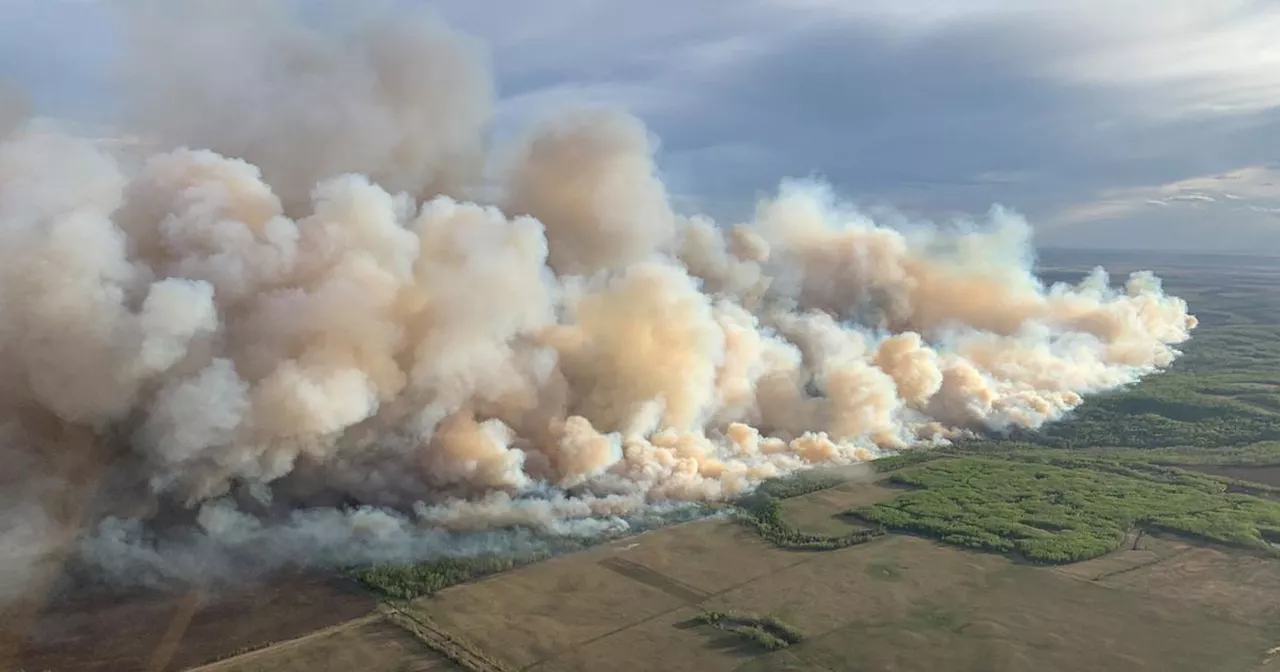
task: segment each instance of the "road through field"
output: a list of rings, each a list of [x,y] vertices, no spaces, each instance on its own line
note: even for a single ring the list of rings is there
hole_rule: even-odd
[[[378,621],[384,617],[379,613],[371,614],[308,633],[300,637],[275,643],[210,663],[186,669],[186,672],[225,672],[237,669],[250,659],[268,655],[343,631],[355,628]]]

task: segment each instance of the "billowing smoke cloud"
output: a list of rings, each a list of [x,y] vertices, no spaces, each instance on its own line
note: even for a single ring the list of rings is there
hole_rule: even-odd
[[[981,222],[889,228],[842,204],[821,184],[786,181],[749,222],[730,227],[673,212],[653,162],[654,143],[639,120],[615,112],[573,112],[535,127],[504,164],[495,205],[481,203],[492,82],[474,43],[426,17],[363,11],[352,20],[303,22],[272,3],[130,4],[134,130],[157,150],[137,165],[122,150],[37,125],[17,126],[0,143],[0,415],[4,464],[1,584],[22,586],[82,523],[78,557],[114,576],[207,579],[286,563],[321,564],[409,558],[529,542],[531,534],[588,535],[622,531],[647,512],[741,495],[763,479],[820,465],[847,464],[993,429],[1041,426],[1080,405],[1083,395],[1124,385],[1173,362],[1196,320],[1147,273],[1135,274],[1117,291],[1100,269],[1077,285],[1044,286],[1032,273],[1030,229],[1019,216],[996,208]]]
[[[362,173],[389,191],[424,198],[443,193],[460,196],[477,186],[483,164],[486,129],[491,119],[494,90],[482,44],[445,26],[425,12],[407,10],[399,0],[365,0],[355,3],[262,2],[251,0],[123,0],[118,3],[129,46],[121,79],[134,124],[163,145],[213,148],[222,154],[246,159],[257,166],[287,208],[306,209],[316,183],[343,173]]]

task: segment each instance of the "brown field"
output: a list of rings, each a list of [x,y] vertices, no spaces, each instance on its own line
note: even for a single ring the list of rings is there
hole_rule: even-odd
[[[55,601],[28,630],[21,658],[22,669],[32,672],[47,670],[54,672],[134,672],[147,669],[180,670],[268,644],[288,640],[372,613],[377,601],[349,583],[329,577],[293,576],[223,595],[205,596],[151,596],[81,595]],[[168,635],[172,640],[171,655],[157,654]],[[148,668],[160,656],[169,661],[163,668]]]
[[[864,527],[857,522],[842,515],[844,511],[892,499],[903,491],[871,482],[857,482],[843,485],[783,501],[783,509],[789,522],[807,533],[829,535],[843,535]]]
[[[64,670],[101,672],[145,669],[147,662],[159,645],[164,632],[164,626],[178,610],[178,599],[156,597],[140,597],[118,602],[109,598],[89,598],[60,601],[44,611],[34,623],[23,623],[25,639],[20,656],[21,669],[33,671]]]
[[[1088,581],[1103,581],[1159,563],[1166,563],[1196,548],[1183,541],[1163,536],[1130,533],[1120,549],[1105,556],[1082,562],[1055,567],[1053,571],[1072,577]]]
[[[380,613],[294,640],[246,654],[232,659],[195,668],[190,672],[314,672],[318,670],[373,672],[449,672],[461,669],[429,648],[410,633],[389,621]]]
[[[730,519],[715,519],[658,530],[375,611],[371,599],[333,582],[281,581],[239,598],[198,606],[168,669],[194,668],[202,672],[393,672],[463,670],[430,649],[447,649],[469,662],[469,670],[551,672],[558,671],[975,670],[1232,672],[1280,671],[1280,607],[1269,597],[1280,593],[1280,562],[1153,535],[1134,536],[1119,552],[1095,560],[1057,568],[1029,566],[1000,556],[955,549],[916,537],[893,535],[837,551],[795,552],[775,549]],[[116,604],[96,620],[97,631],[69,619],[75,611],[50,611],[41,645],[30,647],[28,670],[143,670],[182,601]],[[807,532],[838,534],[855,526],[838,515],[849,508],[894,497],[899,491],[864,480],[785,501],[785,516]],[[800,630],[802,642],[772,653],[739,635],[693,622],[703,610],[774,617]],[[76,632],[115,645],[75,647]],[[94,652],[77,659],[68,652],[89,648]]]
[[[1138,570],[1111,575],[1100,580],[1101,585],[1133,593],[1168,596],[1179,602],[1220,620],[1247,626],[1264,626],[1274,629],[1280,615],[1280,605],[1274,598],[1280,591],[1280,561],[1209,546],[1185,544],[1183,550],[1169,560]]]
[[[860,547],[808,555],[777,570],[716,593],[707,583],[708,598],[695,604],[645,579],[600,573],[601,563],[644,547],[663,548],[666,540],[656,533],[629,551],[617,549],[555,560],[475,585],[458,587],[416,602],[411,609],[435,619],[443,629],[467,635],[487,653],[518,669],[540,670],[1023,670],[1250,670],[1261,664],[1275,641],[1274,610],[1265,596],[1280,574],[1275,562],[1158,539],[1167,560],[1138,564],[1095,582],[1051,569],[1019,565],[1001,557],[955,550],[913,537],[889,537]],[[808,640],[781,652],[766,653],[727,633],[690,623],[701,609],[772,615],[797,627]],[[731,561],[732,553],[712,553],[710,558],[686,557],[686,565],[719,565],[725,574],[741,577],[759,570]],[[731,523],[719,522],[685,526],[713,530]],[[1204,588],[1185,589],[1185,581]]]
[[[789,552],[771,548],[733,523],[722,519],[657,531],[577,555],[557,559],[413,602],[408,610],[435,621],[442,630],[468,637],[488,654],[515,669],[538,670],[924,670],[1159,670],[1196,672],[1260,669],[1277,640],[1276,613],[1266,597],[1280,589],[1280,563],[1147,535],[1112,556],[1059,569],[1023,565],[999,556],[958,550],[913,537],[891,536],[862,546],[827,552]],[[807,640],[772,654],[731,634],[691,622],[702,609],[774,616],[798,628]],[[787,515],[807,530],[833,532],[846,523],[834,516],[851,505],[893,496],[894,490],[863,483],[787,501]]]

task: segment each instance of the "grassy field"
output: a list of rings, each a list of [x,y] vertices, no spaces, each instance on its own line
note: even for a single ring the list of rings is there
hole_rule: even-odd
[[[733,612],[706,611],[694,618],[693,623],[712,627],[736,635],[766,651],[777,651],[799,643],[804,639],[803,634],[791,626],[773,617],[764,617]]]
[[[719,516],[553,556],[447,558],[417,565],[354,569],[357,593],[273,585],[197,609],[168,670],[214,661],[207,671],[308,670],[646,671],[651,670],[1120,670],[1280,672],[1280,489],[1280,291],[1280,272],[1262,259],[1218,259],[1183,255],[1133,262],[1121,257],[1102,259],[1115,276],[1137,267],[1155,267],[1170,292],[1186,298],[1203,323],[1172,370],[1120,391],[1091,398],[1071,417],[1038,433],[1016,433],[929,451],[909,452],[858,468],[814,472],[769,483]],[[38,645],[29,647],[28,670],[145,669],[146,653],[166,636],[157,624],[179,607],[160,602],[146,608],[109,604],[100,619],[53,610]],[[1077,279],[1092,254],[1048,256],[1042,273],[1050,279]],[[71,652],[113,628],[128,635],[77,658]]]
[[[86,591],[49,606],[27,634],[21,668],[27,672],[121,672],[143,670],[181,670],[337,626],[367,616],[378,606],[375,597],[334,576],[285,575],[275,577],[267,586],[253,586],[241,591],[205,595],[148,593],[126,595]],[[177,637],[167,652],[165,641],[171,631]]]
[[[348,622],[339,627],[322,630],[305,637],[254,651],[240,657],[195,668],[192,672],[312,672],[316,670],[358,670],[362,672],[447,672],[461,669],[409,631],[385,617],[371,616]]]
[[[1015,562],[1002,555],[947,548],[916,537],[891,535],[864,545],[817,553],[771,548],[752,536],[734,535],[731,521],[710,521],[644,535],[629,544],[556,559],[413,601],[410,608],[439,624],[443,630],[472,637],[478,647],[513,668],[537,670],[738,670],[1026,669],[1031,664],[1050,670],[1245,670],[1262,661],[1278,635],[1273,601],[1258,599],[1252,591],[1280,588],[1280,576],[1269,561],[1160,537],[1155,541],[1171,546],[1162,562],[1131,563],[1130,571],[1095,580]],[[743,633],[705,627],[699,617],[711,612],[786,624],[795,641],[774,649]],[[1188,574],[1214,589],[1190,592],[1174,589]],[[693,539],[701,540],[702,553],[688,553]],[[1237,584],[1235,576],[1250,576],[1252,585]]]

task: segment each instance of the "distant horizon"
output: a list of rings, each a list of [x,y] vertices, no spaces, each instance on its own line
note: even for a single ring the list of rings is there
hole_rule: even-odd
[[[1280,261],[1280,252],[1256,252],[1224,250],[1157,248],[1099,247],[1090,247],[1086,246],[1074,247],[1057,245],[1051,246],[1045,246],[1035,245],[1036,253],[1060,253],[1109,255],[1128,254],[1169,255],[1200,257],[1214,257],[1253,258]]]

